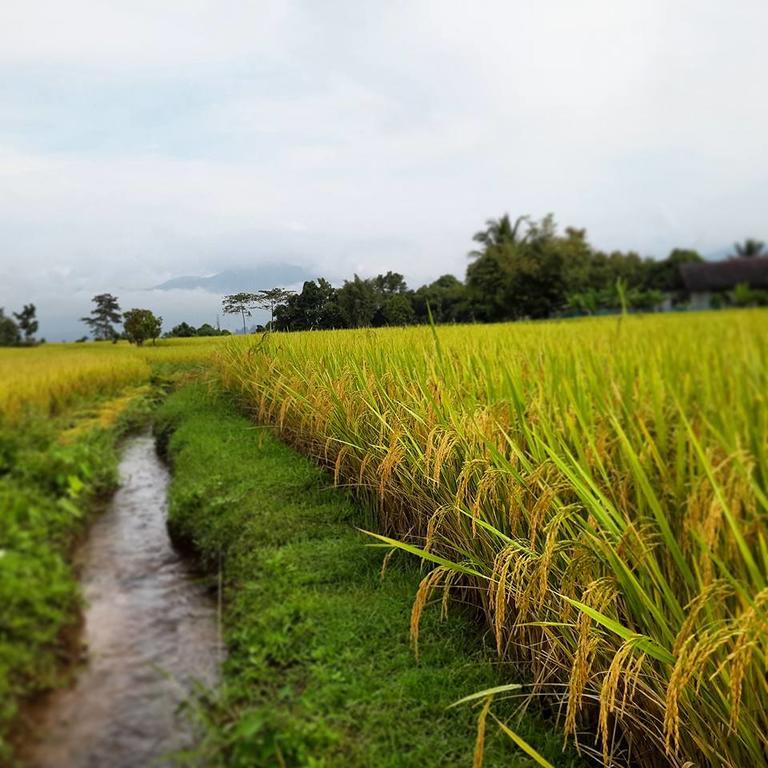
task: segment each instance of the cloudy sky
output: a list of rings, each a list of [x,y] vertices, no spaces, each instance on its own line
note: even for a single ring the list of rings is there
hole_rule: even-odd
[[[662,256],[676,244],[712,253],[747,235],[768,239],[768,4],[763,0],[519,0],[456,2],[452,0],[161,0],[5,0],[0,6],[0,305],[13,310],[32,300],[38,305],[43,334],[51,340],[78,336],[93,293],[111,290],[128,306],[150,307],[170,321],[214,322],[220,297],[204,290],[149,290],[173,277],[250,269],[291,265],[291,276],[323,274],[333,279],[391,269],[403,272],[414,286],[448,271],[463,276],[471,235],[490,215],[554,212],[560,224],[585,226],[594,245]]]

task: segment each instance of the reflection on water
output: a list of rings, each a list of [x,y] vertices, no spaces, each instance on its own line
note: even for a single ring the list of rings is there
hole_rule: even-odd
[[[87,604],[83,639],[87,646],[87,659],[72,688],[55,692],[46,700],[36,720],[40,740],[23,758],[34,768],[136,768],[169,765],[168,752],[183,747],[190,739],[189,729],[177,710],[196,680],[210,685],[215,682],[218,653],[215,601],[170,544],[165,525],[168,472],[156,455],[152,438],[145,434],[127,442],[120,465],[121,485],[105,514],[96,521],[82,550],[82,582]]]

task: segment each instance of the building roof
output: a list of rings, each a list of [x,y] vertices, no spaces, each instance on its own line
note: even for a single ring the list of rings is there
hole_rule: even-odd
[[[737,284],[746,283],[752,288],[757,289],[768,288],[768,257],[738,257],[721,261],[711,262],[686,263],[681,265],[681,275],[687,290],[693,292],[728,290],[733,289]]]

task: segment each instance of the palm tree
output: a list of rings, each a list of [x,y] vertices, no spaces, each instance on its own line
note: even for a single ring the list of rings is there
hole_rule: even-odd
[[[734,245],[736,257],[741,257],[752,258],[759,257],[764,255],[764,248],[765,244],[759,240],[751,238],[746,238],[743,243],[735,243]]]
[[[483,250],[472,250],[469,255],[472,259],[482,255],[488,248],[505,244],[512,244],[524,241],[527,235],[520,238],[518,234],[521,224],[529,219],[528,215],[518,217],[513,225],[507,212],[498,219],[486,219],[486,228],[475,233],[472,239],[484,246]]]

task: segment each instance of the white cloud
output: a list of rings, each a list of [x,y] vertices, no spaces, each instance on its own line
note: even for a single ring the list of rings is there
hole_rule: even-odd
[[[465,3],[458,0],[418,0],[383,4],[348,0],[249,2],[47,2],[5,3],[0,10],[0,305],[66,293],[87,295],[109,283],[130,292],[179,274],[212,272],[232,264],[286,257],[334,276],[398,268],[416,281],[464,268],[471,233],[490,215],[554,211],[561,223],[586,226],[597,246],[661,254],[674,244],[694,245],[707,252],[746,235],[766,237],[764,212],[768,207],[768,111],[763,76],[768,6],[761,0],[743,0],[737,7],[713,0],[637,3],[563,0]]]

